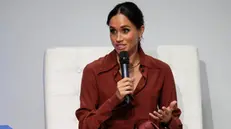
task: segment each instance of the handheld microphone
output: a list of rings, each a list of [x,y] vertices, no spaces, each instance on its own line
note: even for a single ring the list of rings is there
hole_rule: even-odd
[[[128,72],[129,64],[129,56],[127,51],[123,51],[119,53],[119,57],[121,68],[122,78],[129,77],[129,70]],[[126,94],[125,99],[126,104],[129,104],[131,99],[132,99],[131,95],[127,95]]]

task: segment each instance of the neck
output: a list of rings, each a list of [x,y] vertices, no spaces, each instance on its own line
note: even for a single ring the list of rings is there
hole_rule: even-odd
[[[138,65],[137,64],[140,62],[138,50],[137,48],[136,50],[132,52],[133,51],[129,52],[129,62],[131,65],[132,66]]]

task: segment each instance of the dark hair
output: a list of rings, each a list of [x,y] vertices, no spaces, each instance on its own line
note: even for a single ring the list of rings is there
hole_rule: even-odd
[[[144,26],[144,21],[142,12],[141,11],[138,7],[137,5],[132,2],[125,2],[121,3],[115,6],[113,10],[111,10],[108,16],[107,21],[107,25],[109,25],[110,19],[117,14],[120,13],[124,15],[135,25],[137,29],[140,29],[143,24]]]

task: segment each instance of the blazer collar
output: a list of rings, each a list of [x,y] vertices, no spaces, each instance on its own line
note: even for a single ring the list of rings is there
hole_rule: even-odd
[[[105,56],[104,60],[102,60],[102,64],[98,72],[98,74],[102,72],[108,71],[112,69],[116,66],[119,66],[119,63],[117,61],[117,56],[118,54],[115,49],[114,50],[109,53],[109,54]],[[146,55],[141,47],[140,47],[138,51],[140,58],[140,65],[145,66],[143,67],[153,68],[153,66],[151,62],[148,57],[148,55]]]

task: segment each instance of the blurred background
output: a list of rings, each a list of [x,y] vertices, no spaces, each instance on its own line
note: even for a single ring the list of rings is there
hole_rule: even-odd
[[[109,30],[106,24],[107,15],[112,8],[118,3],[124,1],[118,0],[111,1],[107,0],[29,0],[0,0],[0,104],[0,124],[7,124],[11,126],[15,129],[45,129],[44,110],[43,66],[43,59],[45,50],[49,48],[65,46],[110,46],[111,44],[109,37]],[[197,47],[199,53],[201,72],[203,120],[203,124],[204,129],[222,129],[230,127],[231,106],[230,102],[231,94],[230,95],[231,87],[231,56],[231,23],[231,0],[133,0],[143,12],[146,26],[144,36],[142,43],[143,48],[156,47],[160,45],[192,45]]]

